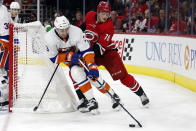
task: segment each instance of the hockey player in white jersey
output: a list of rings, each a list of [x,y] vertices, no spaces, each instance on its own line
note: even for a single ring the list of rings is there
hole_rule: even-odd
[[[12,21],[12,23],[19,23],[20,19],[19,21],[19,16],[20,6],[18,2],[12,2],[10,5],[10,10]]]
[[[79,86],[76,88],[79,88],[85,96],[87,100],[83,101],[81,101],[82,105],[83,108],[78,107],[81,112],[90,112],[90,111],[98,109],[98,104],[95,98],[94,98],[92,89],[91,84],[92,84],[99,89],[102,93],[106,93],[106,91],[102,88],[106,88],[110,93],[114,95],[115,94],[114,92],[109,86],[99,75],[98,67],[97,66],[94,61],[94,53],[90,48],[88,41],[85,40],[82,30],[79,28],[70,24],[66,17],[62,16],[56,18],[54,24],[56,26],[45,35],[45,40],[47,44],[49,56],[52,62],[54,62],[58,63],[62,62],[69,66],[70,70],[70,76],[73,82],[74,82]],[[80,64],[78,60],[80,58],[81,58],[87,66],[89,68],[89,72],[85,72],[85,70]],[[96,77],[99,81],[100,81],[102,85],[100,85],[92,79]]]
[[[9,40],[9,24],[11,23],[11,19],[10,14],[7,9],[6,6],[3,5],[3,0],[0,0],[0,13],[1,11],[0,20],[0,111],[4,110],[8,110],[8,68],[9,70],[8,61],[8,52],[9,44],[8,46]]]

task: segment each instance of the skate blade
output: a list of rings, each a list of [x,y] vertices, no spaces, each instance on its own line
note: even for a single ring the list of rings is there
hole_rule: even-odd
[[[116,108],[113,108],[114,111],[117,112],[121,110],[121,108],[119,104]]]
[[[85,108],[79,108],[81,109],[77,109],[82,113],[86,113],[90,111],[89,110]]]
[[[82,113],[89,113],[93,115],[97,115],[101,113],[98,111],[100,110],[96,109],[90,111],[85,108],[82,109],[82,108],[78,110]]]
[[[0,106],[0,113],[4,114],[2,113],[8,113],[8,108],[1,108]]]
[[[150,103],[146,103],[148,104],[143,105],[143,108],[147,108],[146,109],[150,108]]]
[[[150,108],[150,105],[148,104],[146,105],[144,105],[143,108],[148,109]]]
[[[90,112],[92,115],[96,115],[100,114],[99,110],[97,109],[93,109],[95,110],[91,110]]]

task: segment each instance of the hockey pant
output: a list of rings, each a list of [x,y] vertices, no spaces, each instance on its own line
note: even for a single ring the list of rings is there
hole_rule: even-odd
[[[87,99],[88,100],[92,99],[94,97],[93,94],[92,88],[91,84],[95,86],[98,90],[104,94],[107,94],[105,90],[106,88],[113,96],[114,92],[110,87],[107,82],[104,81],[101,77],[100,75],[98,79],[98,80],[101,84],[101,85],[97,82],[92,80],[87,77],[87,73],[86,73],[84,68],[77,65],[73,66],[72,66],[69,73],[71,79],[74,85],[75,90],[78,95],[79,99],[82,99],[83,97],[82,94],[84,95]],[[81,95],[81,91],[82,93]]]
[[[8,86],[9,88],[8,83],[9,85],[8,78],[9,62],[8,48],[5,48],[4,45],[8,45],[8,37],[0,37],[0,48],[1,46],[0,51],[0,105],[2,105],[2,106],[6,104],[4,103],[8,103],[8,91],[9,89]]]
[[[0,49],[0,68],[4,68],[5,70],[9,70],[9,55],[8,50],[9,52],[8,48],[3,48],[5,49]],[[7,44],[8,44],[8,43],[7,42]]]

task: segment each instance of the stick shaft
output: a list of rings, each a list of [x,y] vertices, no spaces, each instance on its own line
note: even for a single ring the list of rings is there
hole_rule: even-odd
[[[57,65],[48,83],[43,93],[37,106],[37,108],[38,108],[47,90],[56,72],[59,66],[59,64],[57,64]],[[36,108],[36,110],[37,110],[37,109]]]
[[[123,108],[125,112],[127,112],[128,115],[131,116],[132,119],[136,121],[139,126],[142,127],[141,123],[134,117],[133,118],[133,114],[132,116],[131,114],[120,102],[119,105]],[[104,87],[103,87],[106,92],[111,96],[111,98],[117,102],[116,99],[114,99],[111,93]],[[79,59],[79,61],[88,72],[89,70],[83,62]],[[98,85],[102,85],[97,79],[95,80],[100,84]]]

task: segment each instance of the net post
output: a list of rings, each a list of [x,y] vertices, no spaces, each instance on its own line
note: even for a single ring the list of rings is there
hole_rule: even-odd
[[[14,64],[13,61],[13,33],[14,25],[12,24],[10,24],[9,29],[9,112],[12,112],[11,107],[12,109],[13,103],[13,67],[14,69],[13,64]]]

